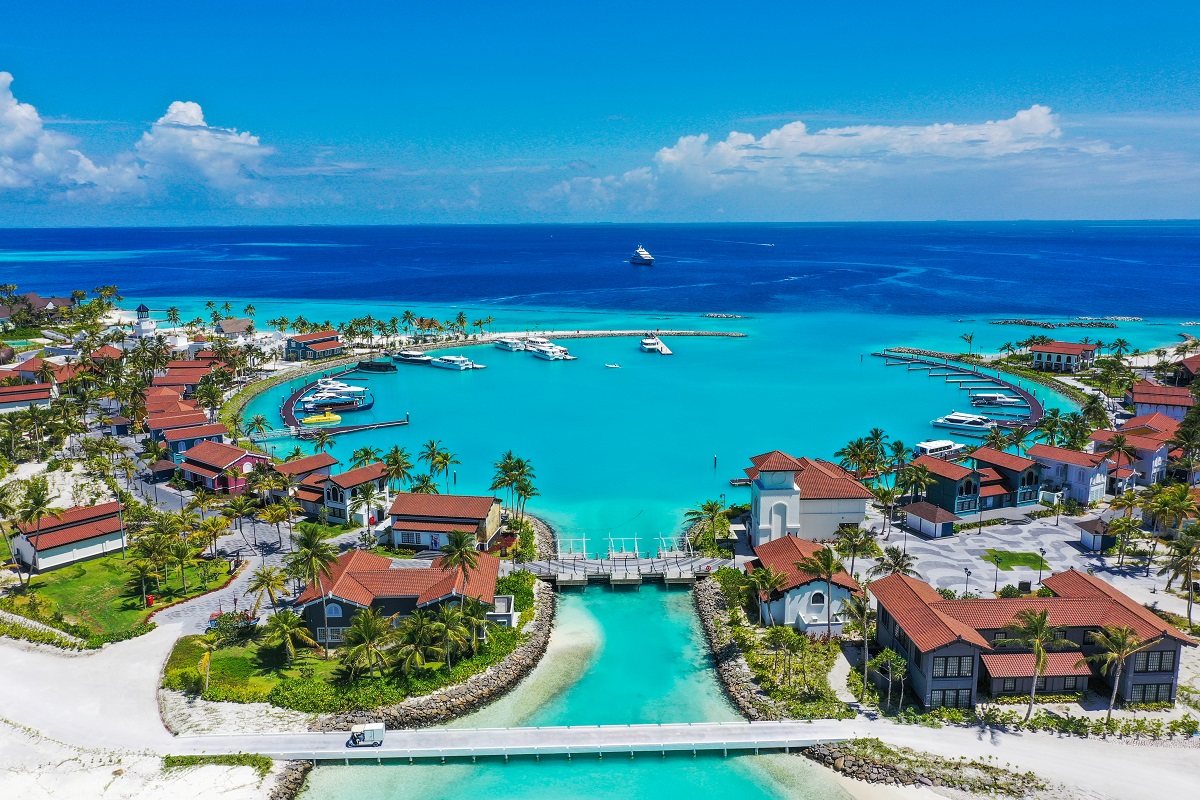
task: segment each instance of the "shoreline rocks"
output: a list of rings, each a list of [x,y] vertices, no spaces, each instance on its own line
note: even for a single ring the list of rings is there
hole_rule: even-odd
[[[352,725],[383,721],[388,728],[419,728],[444,723],[480,709],[508,693],[536,667],[548,647],[556,605],[554,592],[535,584],[535,617],[524,630],[530,637],[500,663],[472,676],[464,683],[446,687],[424,696],[411,698],[392,706],[370,710],[320,716],[311,727],[315,731],[331,731],[346,730]]]
[[[268,800],[294,800],[303,789],[308,775],[314,767],[314,762],[306,760],[286,761],[277,776],[273,787],[268,795]]]
[[[718,583],[712,577],[696,582],[693,594],[694,603],[707,641],[714,660],[714,666],[719,680],[726,696],[736,709],[749,720],[772,720],[785,718],[753,680],[753,675],[739,647],[717,619],[729,611],[725,597]]]
[[[817,745],[800,750],[805,757],[815,762],[854,779],[870,783],[909,786],[943,786],[941,778],[928,776],[916,771],[905,770],[889,764],[852,755],[836,745]]]
[[[557,534],[550,525],[538,517],[526,514],[526,517],[534,528],[537,554],[539,559],[546,560],[555,558],[557,554],[556,546]]]

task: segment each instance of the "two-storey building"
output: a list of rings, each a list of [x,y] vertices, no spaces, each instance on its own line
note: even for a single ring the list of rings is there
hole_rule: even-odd
[[[488,496],[433,495],[402,493],[395,498],[390,510],[390,535],[393,546],[438,550],[445,544],[450,532],[457,530],[474,535],[478,546],[486,550],[491,546],[501,527],[501,499]]]
[[[292,361],[316,360],[340,356],[344,351],[344,347],[337,332],[333,330],[327,330],[304,334],[288,337],[285,344],[285,360]]]
[[[1028,449],[1027,454],[1042,466],[1043,484],[1046,490],[1052,492],[1062,492],[1064,496],[1084,505],[1100,502],[1109,491],[1110,476],[1114,482],[1114,488],[1118,494],[1132,481],[1132,475],[1122,479],[1115,476],[1116,466],[1112,459],[1102,453],[1091,453],[1037,443]]]
[[[1096,344],[1088,344],[1054,341],[1044,344],[1035,344],[1030,347],[1033,367],[1038,370],[1071,373],[1092,367],[1095,362]]]
[[[767,542],[787,536],[817,541],[833,538],[840,527],[861,525],[865,519],[867,503],[873,498],[872,493],[846,470],[829,462],[806,458],[796,458],[777,450],[751,457],[752,466],[744,471],[751,481],[750,544],[756,548]]]
[[[1136,383],[1126,391],[1125,400],[1127,405],[1134,405],[1136,416],[1141,416],[1159,413],[1178,421],[1182,420],[1187,412],[1195,403],[1195,399],[1187,386],[1176,387],[1163,385],[1147,380],[1143,380]]]
[[[385,465],[379,461],[344,472],[330,475],[323,482],[324,507],[330,520],[365,525],[373,525],[385,519],[392,499],[389,491]],[[365,489],[369,485],[375,489],[374,502],[367,502],[368,493]],[[313,473],[309,475],[310,482],[319,473]]]
[[[789,625],[812,637],[841,635],[845,620],[844,613],[846,603],[851,596],[860,592],[860,587],[853,577],[844,572],[834,575],[830,585],[822,578],[799,569],[796,564],[824,549],[816,543],[793,536],[783,536],[760,545],[755,550],[756,559],[748,564],[748,571],[769,567],[783,574],[787,580],[779,590],[773,593],[759,592],[758,599],[763,617],[777,624]]]

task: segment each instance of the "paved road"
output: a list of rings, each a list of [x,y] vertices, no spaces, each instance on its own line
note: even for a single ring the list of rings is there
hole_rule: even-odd
[[[720,750],[751,750],[757,748],[803,747],[823,742],[844,740],[849,734],[849,726],[839,721],[801,722],[762,722],[744,722],[506,728],[498,729],[453,729],[441,728],[387,731],[382,747],[346,748],[346,733],[178,737],[173,748],[175,752],[209,754],[252,752],[282,759],[308,758],[335,759],[354,757],[403,758],[433,758],[459,756],[532,755],[558,753],[582,754]]]

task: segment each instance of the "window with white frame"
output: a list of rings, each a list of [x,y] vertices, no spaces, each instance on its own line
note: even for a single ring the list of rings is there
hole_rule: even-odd
[[[1016,678],[1004,678],[1002,685],[1002,692],[1016,692]]]

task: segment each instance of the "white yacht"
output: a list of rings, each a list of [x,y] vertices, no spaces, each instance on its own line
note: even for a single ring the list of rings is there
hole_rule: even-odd
[[[945,459],[955,458],[965,450],[965,445],[949,440],[940,440],[927,440],[919,442],[915,446],[913,452],[916,457],[924,455]]]
[[[949,415],[931,421],[931,426],[954,429],[963,431],[984,433],[998,424],[987,417],[963,412],[952,411]]]
[[[653,266],[654,258],[640,243],[629,260],[631,264],[636,265]]]
[[[317,383],[318,390],[323,391],[335,392],[366,393],[367,387],[355,386],[329,378],[321,378]]]
[[[649,335],[641,340],[640,345],[641,349],[645,352],[661,353],[663,343],[656,335]]]
[[[543,344],[537,344],[527,348],[536,357],[548,360],[571,360],[567,349],[561,346],[547,342]]]
[[[531,336],[526,338],[523,343],[524,349],[531,350],[535,347],[540,346],[544,346],[553,344],[549,340],[543,337]]]
[[[1010,407],[1027,405],[1026,401],[1019,397],[1002,393],[976,393],[971,398],[972,405],[976,407],[991,406]]]
[[[510,351],[522,351],[526,349],[526,345],[518,338],[500,338],[495,341],[495,346],[500,349]]]
[[[394,361],[412,364],[430,364],[433,360],[431,356],[420,350],[402,350],[392,358]]]
[[[481,368],[465,356],[449,355],[434,358],[430,363],[434,366],[447,369],[462,370]]]

